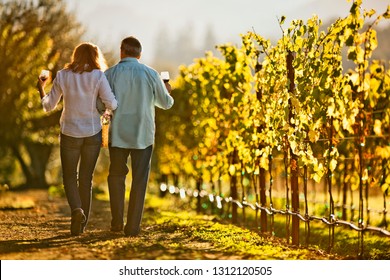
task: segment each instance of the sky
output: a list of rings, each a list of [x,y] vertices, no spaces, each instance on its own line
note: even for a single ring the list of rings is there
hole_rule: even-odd
[[[65,0],[70,10],[75,12],[79,21],[86,27],[87,31],[84,39],[94,42],[104,49],[119,50],[120,41],[125,37],[132,35],[138,38],[143,46],[142,63],[151,63],[154,53],[156,40],[160,31],[165,33],[171,38],[175,38],[178,33],[187,30],[193,34],[196,43],[204,40],[206,31],[211,30],[216,40],[215,44],[236,43],[240,42],[240,35],[253,30],[267,39],[279,38],[281,34],[277,19],[284,15],[287,24],[294,19],[301,19],[306,20],[316,13],[323,22],[347,15],[352,2],[345,0],[141,0]],[[363,8],[372,8],[381,13],[386,11],[386,7],[390,4],[390,0],[363,0]]]

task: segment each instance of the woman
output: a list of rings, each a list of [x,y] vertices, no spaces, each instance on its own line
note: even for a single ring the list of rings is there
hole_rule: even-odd
[[[96,45],[89,43],[82,43],[74,49],[71,62],[58,72],[54,80],[50,92],[46,95],[44,90],[47,80],[40,77],[38,81],[38,87],[42,101],[43,108],[45,112],[53,110],[63,96],[63,109],[60,121],[61,132],[60,137],[60,152],[63,176],[63,182],[67,198],[71,211],[71,235],[78,235],[84,231],[88,221],[91,205],[92,183],[93,174],[100,150],[102,139],[100,116],[96,106],[98,97],[108,110],[113,110],[117,109],[117,102],[103,71],[107,68],[104,58],[100,50]]]

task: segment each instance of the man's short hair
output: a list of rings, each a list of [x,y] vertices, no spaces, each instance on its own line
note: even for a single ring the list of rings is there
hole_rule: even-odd
[[[140,44],[139,40],[132,36],[131,36],[122,40],[121,45],[121,51],[122,51],[127,55],[133,57],[138,57],[141,55],[142,49],[141,42]]]

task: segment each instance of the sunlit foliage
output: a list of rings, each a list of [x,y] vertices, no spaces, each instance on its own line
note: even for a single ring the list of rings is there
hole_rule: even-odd
[[[210,181],[238,174],[256,174],[260,168],[268,169],[270,157],[277,153],[292,153],[299,157],[298,168],[308,167],[312,178],[317,182],[346,166],[343,159],[353,157],[357,179],[350,187],[354,188],[370,179],[386,192],[388,188],[389,166],[388,134],[389,130],[389,108],[388,103],[390,92],[388,63],[370,59],[377,46],[375,27],[379,21],[389,19],[389,9],[381,14],[361,10],[361,1],[354,1],[347,17],[338,19],[324,31],[320,31],[322,26],[321,20],[316,15],[305,22],[301,20],[293,20],[287,29],[283,28],[285,17],[281,18],[279,22],[283,34],[275,45],[255,32],[243,33],[241,46],[227,44],[217,47],[223,58],[219,58],[210,53],[195,60],[193,64],[181,67],[179,76],[175,83],[174,97],[183,102],[177,112],[185,114],[185,119],[171,113],[165,122],[170,124],[163,128],[167,138],[159,154],[161,171],[167,174],[180,173]],[[293,88],[288,78],[287,56],[290,52],[293,56],[294,82]],[[343,56],[346,50],[347,58],[356,66],[352,69],[343,69]],[[360,158],[361,162],[356,157],[359,147],[363,148]],[[358,169],[363,162],[364,168]]]
[[[2,117],[0,119],[0,152],[1,158],[6,157],[7,161],[2,163],[2,167],[14,166],[14,160],[18,162],[25,177],[25,183],[31,187],[37,186],[42,187],[46,185],[45,174],[46,165],[51,153],[52,147],[57,142],[59,129],[58,125],[60,110],[46,116],[41,108],[39,95],[36,89],[37,77],[42,69],[51,70],[53,78],[55,74],[69,59],[72,49],[79,40],[81,35],[80,25],[67,10],[64,1],[42,0],[40,1],[12,1],[0,2],[0,105]],[[12,170],[8,169],[6,174],[2,174],[6,181]]]

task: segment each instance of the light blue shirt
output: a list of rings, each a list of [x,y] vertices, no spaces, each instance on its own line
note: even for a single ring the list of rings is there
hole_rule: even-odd
[[[173,106],[174,100],[169,94],[157,71],[144,64],[140,63],[136,58],[128,57],[123,59],[116,65],[108,69],[105,73],[114,94],[119,105],[114,113],[110,127],[111,145],[113,147],[132,149],[144,149],[154,143],[155,137],[155,106],[164,109],[168,109]]]

